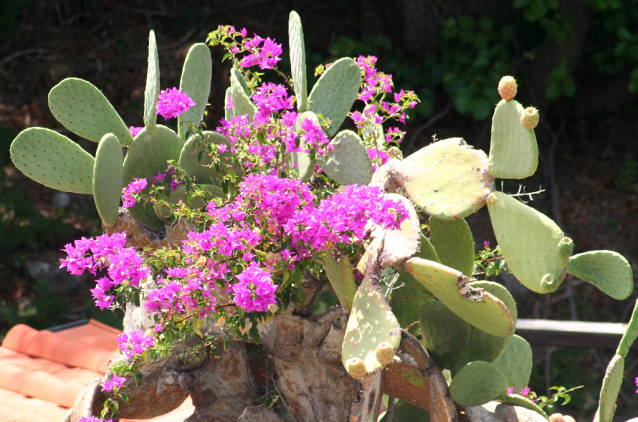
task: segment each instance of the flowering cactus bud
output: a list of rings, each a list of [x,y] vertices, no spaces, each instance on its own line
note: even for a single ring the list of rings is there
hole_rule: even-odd
[[[353,378],[357,379],[361,379],[366,375],[367,371],[364,362],[360,359],[355,357],[350,359],[346,362],[346,370]]]
[[[380,342],[375,350],[375,354],[378,361],[380,363],[383,365],[387,365],[393,362],[394,354],[394,349],[389,343],[385,342]]]
[[[498,92],[502,99],[508,100],[512,100],[516,96],[517,90],[517,84],[515,79],[511,76],[503,76],[499,82],[498,87]]]
[[[524,128],[529,130],[534,128],[538,125],[540,117],[539,112],[535,107],[527,107],[521,115],[521,123]]]

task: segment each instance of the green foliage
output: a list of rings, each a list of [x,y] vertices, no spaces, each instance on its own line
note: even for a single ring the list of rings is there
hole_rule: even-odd
[[[11,306],[4,300],[0,300],[0,319],[5,321],[10,327],[19,324],[25,324],[39,330],[50,328],[68,322],[65,317],[69,314],[70,306],[68,302],[51,293],[48,287],[47,281],[44,280],[37,283],[34,290],[34,298],[17,306]]]

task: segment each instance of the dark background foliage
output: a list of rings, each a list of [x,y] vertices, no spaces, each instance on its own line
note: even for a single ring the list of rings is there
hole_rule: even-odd
[[[461,136],[477,148],[489,150],[490,116],[498,97],[495,88],[501,75],[512,74],[519,82],[518,100],[526,106],[534,104],[541,110],[541,125],[536,129],[541,156],[538,174],[521,182],[530,191],[545,189],[530,204],[553,218],[576,243],[576,252],[607,248],[624,254],[637,270],[638,248],[638,152],[635,139],[638,131],[638,0],[407,0],[299,1],[255,0],[158,0],[4,0],[0,1],[0,251],[0,332],[21,321],[41,329],[91,315],[116,321],[117,316],[96,313],[87,301],[88,280],[69,279],[55,271],[62,246],[75,238],[98,234],[101,230],[89,196],[58,194],[25,178],[13,168],[7,150],[16,133],[30,126],[49,127],[73,137],[52,118],[46,103],[49,89],[65,77],[81,77],[100,87],[129,125],[141,126],[149,29],[154,29],[159,43],[162,89],[178,85],[182,62],[191,43],[202,42],[218,24],[230,24],[286,44],[288,12],[295,9],[303,20],[309,69],[342,56],[377,55],[380,70],[393,74],[396,88],[414,89],[423,100],[410,116],[404,150],[407,155],[436,138]],[[564,410],[579,418],[590,418],[595,407],[600,381],[613,350],[538,348],[532,388],[543,395],[551,385],[585,385]],[[627,322],[637,294],[622,302],[611,300],[593,288],[569,277],[556,293],[539,297],[516,285],[515,281],[503,279],[517,296],[520,317]],[[214,128],[222,114],[222,97],[228,82],[229,63],[220,63],[223,52],[214,48],[214,78],[206,124]],[[631,355],[619,404],[619,421],[638,413],[634,392],[631,385],[637,360]],[[470,218],[477,244],[494,239],[485,209]],[[504,181],[504,191],[518,191],[519,181]],[[96,144],[73,138],[92,153]]]

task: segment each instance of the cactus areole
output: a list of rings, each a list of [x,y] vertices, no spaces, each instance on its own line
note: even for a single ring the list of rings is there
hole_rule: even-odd
[[[534,130],[540,113],[533,107],[525,109],[515,101],[516,81],[508,75],[497,85],[502,100],[494,111],[490,157],[458,137],[435,142],[403,160],[399,145],[405,133],[399,128],[419,99],[413,92],[395,89],[391,77],[376,68],[376,57],[343,58],[319,68],[316,85],[308,87],[302,19],[292,11],[289,24],[292,77],[277,83],[261,81],[263,73],[284,74],[277,68],[283,45],[232,26],[220,26],[188,51],[179,86],[162,90],[155,33],[150,33],[142,128],[129,128],[97,87],[73,77],[56,84],[48,97],[52,113],[69,131],[99,144],[95,158],[66,136],[44,128],[27,128],[14,139],[10,152],[16,167],[33,180],[60,191],[92,193],[106,233],[66,245],[62,266],[73,274],[100,273],[91,292],[100,309],[126,309],[125,332],[117,338],[122,357],[111,362],[107,376],[87,386],[71,411],[69,422],[155,417],[176,407],[190,394],[196,409],[192,420],[236,420],[259,403],[270,403],[269,420],[324,421],[377,421],[383,392],[429,411],[432,421],[458,420],[457,406],[476,406],[495,400],[526,408],[545,418],[544,412],[530,401],[506,390],[527,386],[531,370],[531,348],[514,333],[517,317],[516,302],[501,284],[477,281],[475,248],[470,226],[462,219],[487,205],[499,245],[494,251],[487,246],[482,250],[530,289],[540,294],[556,291],[567,273],[584,279],[617,300],[630,296],[634,280],[628,260],[613,251],[595,251],[572,256],[573,243],[550,218],[496,188],[494,178],[525,178],[537,171],[538,151]],[[233,63],[226,92],[223,120],[203,123],[211,86],[211,47],[224,50]],[[605,378],[597,420],[611,422],[626,353],[637,336],[634,317]],[[330,283],[339,304],[315,316],[312,307],[326,283]],[[440,371],[451,369],[450,387]],[[347,118],[356,130],[340,130]],[[406,330],[421,330],[420,342]]]

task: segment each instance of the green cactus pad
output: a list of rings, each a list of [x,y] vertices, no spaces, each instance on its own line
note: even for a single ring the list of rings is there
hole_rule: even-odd
[[[610,362],[607,368],[600,393],[599,404],[594,417],[594,422],[613,422],[613,418],[615,413],[617,398],[622,384],[624,373],[624,358],[616,353]]]
[[[460,318],[450,310],[441,302],[435,299],[428,299],[424,303],[421,309],[419,323],[422,338],[421,342],[431,356],[440,368],[448,368],[452,362],[463,350],[466,346],[470,335],[470,327],[468,323]]]
[[[549,419],[546,413],[537,405],[528,398],[518,394],[509,394],[505,393],[498,398],[501,402],[505,404],[517,406],[525,408],[536,412],[542,416],[546,419]]]
[[[251,96],[251,92],[247,82],[244,76],[241,71],[236,68],[231,68],[231,75],[235,76],[236,80],[240,83],[239,84],[245,93],[250,99]]]
[[[231,71],[230,82],[231,80],[231,90],[233,109],[233,116],[248,115],[248,119],[252,122],[253,117],[257,110],[248,93],[246,92],[245,81],[243,77],[239,71],[233,68]]]
[[[168,160],[177,160],[185,142],[178,137],[174,131],[162,125],[158,125],[153,129],[144,128],[136,137],[135,141],[129,149],[124,162],[124,171],[123,184],[128,185],[135,178],[151,178],[157,176],[158,172],[166,172]],[[145,208],[140,202],[129,209],[131,215],[137,222],[145,225],[152,229],[160,229],[164,224],[155,214],[151,208]]]
[[[77,144],[67,137],[49,129],[41,128],[30,128],[21,132],[13,141],[10,148],[10,156],[17,169],[33,180],[48,187],[62,191],[84,194],[91,194],[94,162],[94,158]]]
[[[232,107],[228,108],[227,106],[230,102],[230,98],[232,98],[232,90],[230,86],[226,89],[224,97],[224,118],[228,121],[230,121],[233,116],[234,118],[234,112]]]
[[[615,299],[620,300],[626,299],[631,293],[633,289],[633,273],[630,263],[621,255],[615,252],[604,250],[599,251],[592,251],[572,256],[569,260],[569,264],[567,270],[568,273],[592,284],[605,293]]]
[[[381,124],[366,122],[364,125],[362,134],[364,141],[369,142],[367,138],[371,138],[370,143],[380,149],[382,149],[386,143],[385,141],[384,132],[383,126]]]
[[[496,107],[493,118],[492,127],[491,146],[489,156],[490,169],[489,173],[493,178],[510,179],[524,179],[534,174],[538,164],[538,147],[533,129],[525,129],[520,122],[520,117],[525,109],[515,100],[501,100]]]
[[[633,310],[632,315],[629,322],[624,334],[621,340],[617,349],[616,353],[626,358],[630,348],[638,336],[638,300],[637,300]]]
[[[512,317],[506,305],[490,293],[479,289],[469,287],[469,279],[460,272],[435,262],[413,257],[404,264],[406,269],[415,279],[421,283],[452,311],[470,324],[488,333],[498,336],[508,336],[514,329]]]
[[[152,29],[149,34],[148,61],[147,75],[144,102],[144,127],[151,129],[156,126],[157,114],[157,104],[160,91],[160,72],[158,52],[155,35]]]
[[[394,406],[393,422],[428,422],[431,420],[430,413],[426,410],[422,408],[405,401],[397,399]]]
[[[306,73],[306,65],[304,37],[301,21],[299,16],[295,11],[291,11],[289,18],[289,23],[288,27],[289,33],[290,58],[291,64],[291,71],[295,94],[297,101],[297,111],[302,112],[308,110],[307,86]]]
[[[432,216],[429,221],[430,235],[431,242],[434,246],[442,264],[455,269],[467,276],[471,277],[474,270],[474,242],[472,233],[468,224],[464,219],[445,221]]]
[[[304,141],[300,138],[299,143],[300,150],[302,151],[289,153],[289,164],[298,175],[299,178],[304,182],[308,182],[311,178],[314,175],[317,163],[316,159],[311,159],[309,154],[303,151],[308,148],[307,147]],[[313,112],[308,111],[300,113],[295,124],[295,131],[299,132],[301,129],[301,123],[304,119],[309,118],[313,120],[317,123],[319,123],[318,117]]]
[[[378,282],[374,282],[370,277],[365,277],[354,298],[352,309],[348,321],[342,347],[342,363],[346,369],[346,362],[353,358],[360,358],[364,363],[368,374],[382,367],[376,358],[375,351],[379,343],[387,342],[396,350],[401,342],[401,327],[385,300],[384,295]]]
[[[421,248],[419,254],[420,257],[424,259],[433,261],[438,263],[442,263],[440,259],[437,252],[431,242],[427,237],[422,234],[421,237]]]
[[[357,97],[361,79],[361,74],[358,66],[351,58],[341,58],[335,62],[323,73],[314,86],[308,98],[309,104],[309,109],[318,115],[320,114],[325,118],[332,122],[327,131],[331,137],[336,133],[346,117]]]
[[[518,335],[514,335],[509,342],[501,354],[493,363],[501,372],[506,378],[508,382],[508,387],[513,387],[515,391],[519,391],[523,388],[528,386],[533,365],[533,359],[531,347],[527,341]]]
[[[179,165],[186,171],[189,176],[196,178],[196,183],[211,184],[218,184],[220,179],[219,175],[214,168],[207,167],[213,162],[207,154],[202,154],[200,162],[199,157],[204,150],[201,144],[198,147],[198,135],[192,135],[184,144],[179,157]],[[220,155],[220,166],[225,167],[229,166],[233,159],[234,155],[230,151],[231,143],[224,136],[217,132],[207,131],[203,131],[199,139],[204,139],[207,143],[211,143],[216,145],[227,144],[228,150]]]
[[[357,184],[366,185],[369,183],[372,176],[372,164],[361,139],[355,132],[348,130],[343,130],[336,135],[330,144],[334,146],[334,149],[318,159],[318,163],[328,176],[335,180],[338,184],[345,185]]]
[[[453,374],[469,362],[479,360],[493,363],[508,345],[513,335],[513,332],[506,336],[496,336],[488,333],[475,327],[470,327],[470,335],[467,346],[451,365],[450,368]],[[506,288],[502,285],[498,283],[487,281],[477,281],[469,284],[474,288],[478,288],[483,289],[494,296],[505,304],[510,312],[513,321],[513,325],[516,326],[517,318],[517,309],[515,300]]]
[[[186,190],[186,186],[181,186],[170,192],[168,198],[165,199],[169,203],[176,204],[181,201],[192,209],[200,209],[206,206],[207,202],[214,198],[221,198],[225,197],[223,189],[217,186],[205,184],[199,186],[210,194],[203,198],[197,195],[193,196],[193,191],[187,192]],[[154,208],[155,214],[163,221],[169,221],[171,216],[170,209],[166,206],[155,205]],[[189,203],[189,196],[191,196]]]
[[[52,88],[48,97],[49,107],[54,117],[66,128],[77,135],[94,142],[99,142],[106,133],[113,133],[120,141],[122,146],[128,146],[134,141],[129,129],[111,104],[97,87],[84,80],[75,78],[67,78],[62,81]]]
[[[509,268],[518,280],[532,291],[539,293],[548,293],[556,290],[565,276],[569,258],[568,250],[572,239],[565,238],[563,233],[554,221],[543,214],[515,199],[501,192],[494,192],[488,199],[488,209],[496,238]]]
[[[187,110],[178,117],[178,135],[184,139],[187,128],[187,122],[191,122],[194,126],[198,126],[202,119],[207,104],[211,86],[212,70],[212,60],[209,48],[205,43],[195,43],[190,49],[185,60],[180,81],[180,88],[197,104]]]
[[[453,378],[449,388],[451,396],[455,402],[463,406],[476,406],[481,405],[497,398],[507,391],[507,380],[495,366],[487,362],[482,361],[468,362]]]
[[[404,328],[418,321],[421,308],[426,299],[433,298],[433,295],[420,283],[413,278],[409,273],[403,271],[399,273],[398,284],[400,287],[392,291],[390,302],[392,310],[400,324]],[[414,324],[409,331],[415,333],[419,326]]]
[[[352,308],[352,304],[357,290],[353,270],[349,259],[346,254],[336,259],[329,250],[323,250],[322,257],[324,269],[332,287],[339,300],[344,312],[349,313]]]
[[[108,226],[112,227],[116,224],[118,217],[120,198],[122,194],[123,168],[123,156],[120,142],[114,134],[106,134],[102,139],[99,144],[96,152],[92,184],[95,205],[102,221]]]
[[[488,161],[484,152],[471,148],[460,138],[452,138],[433,143],[411,155],[396,166],[398,173],[399,184],[403,186],[411,199],[428,214],[443,220],[449,220],[463,218],[475,212],[485,204],[487,196],[494,190],[494,179],[487,174]]]

